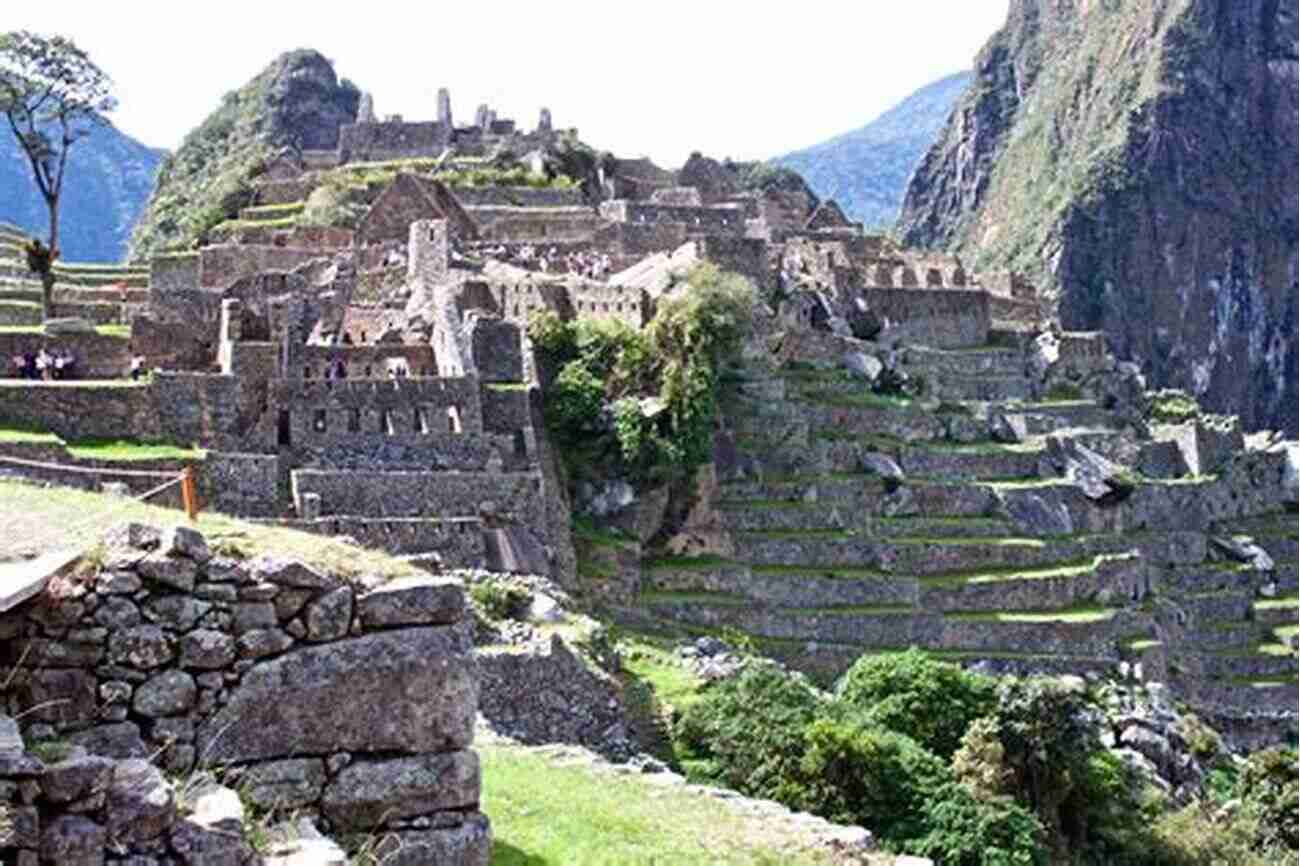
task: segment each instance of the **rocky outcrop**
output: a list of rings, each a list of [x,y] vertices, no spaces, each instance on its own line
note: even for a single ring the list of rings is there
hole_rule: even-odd
[[[240,208],[252,204],[250,180],[279,149],[320,150],[337,148],[340,125],[355,120],[361,93],[350,81],[338,79],[330,61],[318,52],[304,49],[284,53],[242,88],[226,96],[222,104],[185,138],[177,152],[162,161],[154,191],[131,237],[130,257],[136,261],[167,248],[188,247],[216,223],[237,216]]]
[[[1183,0],[1116,4],[1014,0],[1006,24],[976,58],[976,79],[910,182],[898,229],[908,244],[948,248],[970,256],[979,268],[1008,267],[1025,271],[1060,293],[1061,320],[1067,329],[1104,329],[1118,357],[1139,362],[1153,387],[1176,386],[1195,393],[1208,409],[1240,415],[1247,429],[1273,428],[1297,432],[1297,5],[1295,0]]]

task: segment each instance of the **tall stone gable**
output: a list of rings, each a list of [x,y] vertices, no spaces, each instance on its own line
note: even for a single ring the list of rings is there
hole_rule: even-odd
[[[477,225],[456,199],[454,195],[443,183],[403,172],[396,177],[374,202],[358,227],[357,236],[364,244],[387,240],[399,241],[407,239],[411,224],[421,220],[446,220],[451,236],[461,239],[475,239],[478,235]]]

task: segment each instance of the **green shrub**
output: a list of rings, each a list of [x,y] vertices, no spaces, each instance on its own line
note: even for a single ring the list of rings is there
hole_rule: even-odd
[[[1044,866],[1048,861],[1043,845],[1044,830],[1035,816],[1008,797],[982,798],[975,796],[966,785],[953,782],[934,791],[924,808],[922,819],[927,830],[923,837],[908,844],[908,851],[931,858],[945,866]]]
[[[1300,769],[1297,762],[1297,753],[1290,749],[1272,748],[1251,754],[1239,771],[1234,791],[1245,807],[1259,819],[1258,842],[1262,845],[1285,845],[1294,847],[1300,835],[1300,784],[1297,780]]]
[[[545,413],[548,428],[557,431],[565,441],[579,440],[598,431],[603,403],[604,385],[579,359],[567,363],[560,371],[546,396]]]
[[[526,589],[504,581],[493,579],[489,579],[472,585],[469,590],[470,597],[489,619],[497,620],[510,619],[524,619],[527,615],[532,599],[531,595]]]
[[[868,826],[884,841],[898,845],[925,834],[924,811],[938,789],[951,778],[943,761],[903,734],[873,725],[857,712],[847,711],[813,720],[804,733],[804,753],[799,765],[802,806],[834,821]]]
[[[964,671],[956,665],[934,660],[917,648],[903,652],[861,657],[843,676],[837,686],[837,696],[863,711],[875,723],[910,736],[923,746],[946,760],[957,750],[966,731],[975,720],[991,714],[994,709],[996,680]]]
[[[822,700],[801,676],[788,674],[769,664],[750,664],[738,675],[714,685],[684,711],[673,730],[679,753],[687,759],[683,765],[694,780],[723,785],[752,796],[774,799],[787,804],[805,802],[799,779],[799,764],[804,748],[804,731],[822,709]]]

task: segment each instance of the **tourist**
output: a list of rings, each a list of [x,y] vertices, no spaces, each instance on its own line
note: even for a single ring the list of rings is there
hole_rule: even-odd
[[[65,363],[63,355],[60,350],[55,350],[51,357],[51,378],[55,380],[63,380]]]
[[[36,363],[37,379],[47,380],[51,377],[52,358],[44,346],[36,357]]]
[[[28,350],[23,354],[24,362],[24,378],[31,379],[35,379],[39,376],[36,367],[36,356],[32,351]]]
[[[133,381],[138,381],[145,373],[144,367],[146,362],[145,356],[141,354],[135,354],[131,357],[130,366],[130,376]]]

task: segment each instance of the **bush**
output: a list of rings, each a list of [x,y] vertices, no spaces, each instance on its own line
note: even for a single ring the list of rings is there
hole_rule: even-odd
[[[489,619],[497,620],[510,619],[525,619],[532,601],[531,593],[521,587],[499,580],[489,579],[471,586],[469,592],[471,598]]]
[[[580,440],[599,430],[604,391],[603,383],[579,360],[569,362],[561,369],[552,386],[545,402],[545,414],[548,428],[556,430],[564,440],[573,441]]]
[[[927,831],[923,837],[908,844],[908,850],[932,858],[945,866],[1037,866],[1048,862],[1043,845],[1044,830],[1036,817],[1006,796],[987,799],[977,797],[962,783],[949,783],[934,792],[924,809],[923,818]]]
[[[822,709],[822,700],[802,677],[785,673],[771,664],[750,664],[737,676],[717,683],[683,713],[674,730],[679,752],[688,758],[690,774],[695,779],[729,787],[751,796],[774,799],[787,804],[805,802],[799,781],[799,764],[804,748],[804,731]]]
[[[1257,842],[1261,845],[1283,845],[1294,847],[1300,834],[1300,784],[1297,780],[1298,773],[1297,754],[1294,750],[1275,748],[1257,752],[1251,755],[1240,769],[1234,789],[1235,795],[1259,821]]]
[[[863,711],[875,723],[910,736],[923,746],[946,760],[957,750],[966,731],[976,719],[992,714],[995,707],[996,680],[967,672],[956,665],[933,660],[920,650],[913,648],[905,652],[862,657],[846,672],[837,685],[837,696]]]
[[[802,806],[834,821],[868,826],[883,840],[897,845],[925,834],[924,809],[937,790],[950,779],[943,761],[903,734],[872,725],[859,713],[849,711],[813,720],[804,733],[806,751],[800,762]]]

